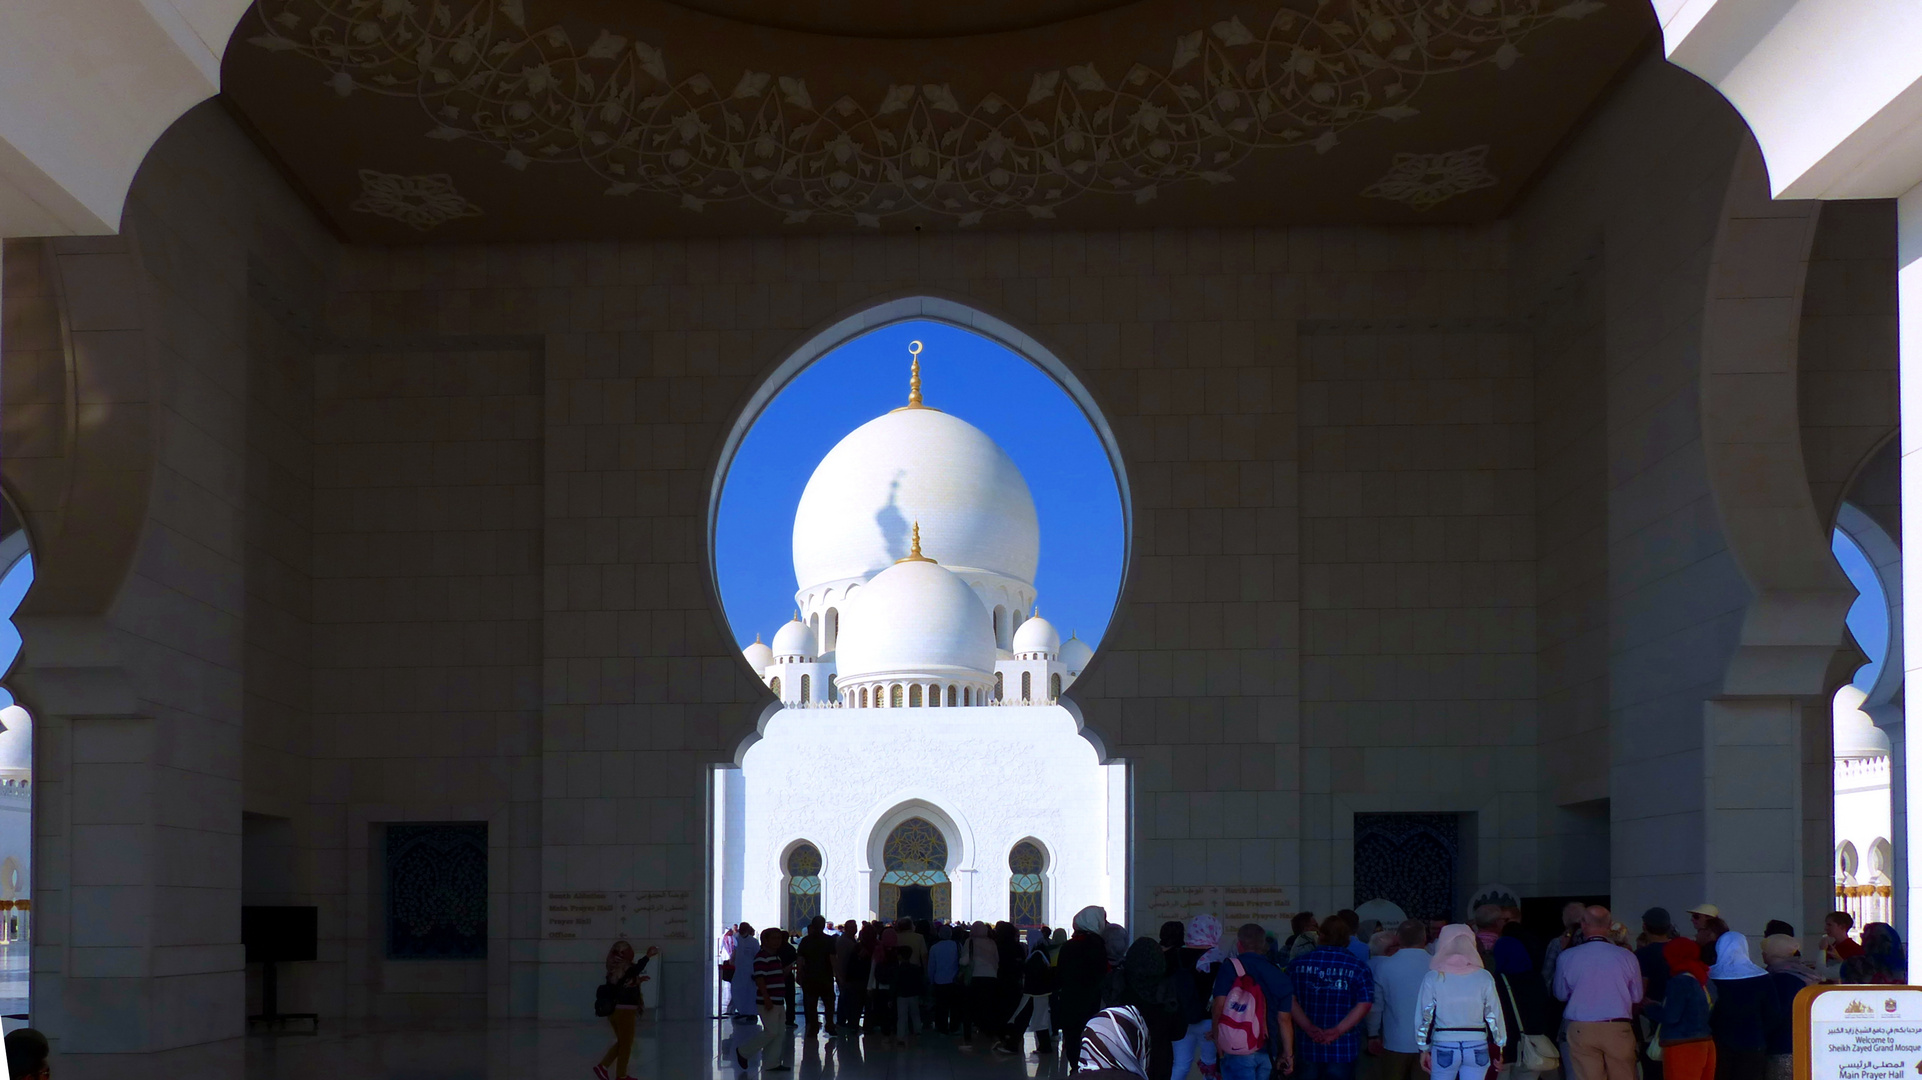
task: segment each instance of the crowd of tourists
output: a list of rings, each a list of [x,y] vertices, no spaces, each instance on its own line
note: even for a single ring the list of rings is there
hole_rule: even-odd
[[[1163,924],[1156,937],[1132,937],[1096,906],[1077,913],[1071,930],[902,919],[830,927],[818,916],[799,934],[740,925],[724,940],[722,973],[737,1031],[723,1051],[741,1070],[787,1071],[797,1013],[808,1035],[905,1048],[927,1031],[958,1039],[959,1050],[1049,1060],[1090,1080],[1258,1080],[1283,1075],[1305,1080],[1480,1080],[1505,1071],[1509,1080],[1775,1080],[1792,1075],[1791,1007],[1796,994],[1813,983],[1904,984],[1907,953],[1893,926],[1870,922],[1857,940],[1849,913],[1828,915],[1817,956],[1806,959],[1792,925],[1772,920],[1761,931],[1759,950],[1709,903],[1690,910],[1683,928],[1662,907],[1645,911],[1635,935],[1604,907],[1569,904],[1553,939],[1528,933],[1516,907],[1478,907],[1467,924],[1404,920],[1388,927],[1345,910],[1323,919],[1300,912],[1282,934],[1252,922],[1229,930],[1209,913]],[[609,996],[636,1007],[646,961],[622,941],[608,957]],[[634,1018],[614,1013],[615,1044],[595,1071],[600,1080],[623,1077]]]

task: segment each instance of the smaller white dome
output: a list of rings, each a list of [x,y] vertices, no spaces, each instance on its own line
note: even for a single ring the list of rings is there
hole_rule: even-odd
[[[32,719],[27,710],[16,704],[0,709],[0,722],[6,729],[0,736],[0,770],[32,770]]]
[[[1014,634],[1011,650],[1016,654],[1033,653],[1042,653],[1052,657],[1060,652],[1061,640],[1057,631],[1049,621],[1037,615],[1022,622]]]
[[[1079,675],[1093,657],[1093,649],[1076,636],[1061,645],[1058,657],[1071,675]]]
[[[796,618],[781,628],[774,637],[772,648],[772,655],[778,657],[800,656],[810,662],[816,657],[816,651],[813,635],[808,626]]]
[[[837,651],[837,669],[842,685],[871,677],[914,675],[991,677],[995,653],[991,618],[972,589],[957,576],[932,561],[910,557],[876,575],[856,596],[845,617]]]
[[[743,651],[743,656],[758,675],[773,663],[773,653],[769,646],[762,642],[757,633],[756,640]]]
[[[1833,755],[1837,758],[1865,758],[1888,757],[1892,751],[1889,738],[1860,707],[1867,693],[1850,683],[1836,691],[1832,704]]]

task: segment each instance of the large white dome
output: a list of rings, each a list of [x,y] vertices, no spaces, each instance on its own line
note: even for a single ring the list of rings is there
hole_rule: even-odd
[[[793,562],[800,589],[864,576],[885,569],[908,554],[912,524],[921,523],[927,555],[949,568],[990,571],[1032,585],[1038,562],[1038,526],[1032,496],[1020,472],[1008,455],[980,430],[955,417],[931,408],[909,407],[886,414],[859,427],[835,446],[817,466],[801,497],[793,529]]]
[[[936,563],[925,559],[902,562],[888,568],[854,592],[851,607],[846,614],[836,653],[837,678],[843,683],[867,678],[900,675],[942,676],[968,674],[985,678],[993,672],[996,656],[991,617],[967,583]]]

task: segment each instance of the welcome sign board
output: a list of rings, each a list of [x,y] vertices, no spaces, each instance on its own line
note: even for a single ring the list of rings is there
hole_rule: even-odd
[[[1801,1080],[1912,1080],[1922,1076],[1922,988],[1889,986],[1810,986],[1799,993],[1795,1002],[1795,1021],[1798,1034],[1795,1050],[1796,1076]]]

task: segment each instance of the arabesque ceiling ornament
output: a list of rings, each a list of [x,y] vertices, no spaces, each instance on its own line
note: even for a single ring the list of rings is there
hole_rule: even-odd
[[[395,219],[423,232],[452,219],[482,215],[483,210],[455,190],[451,174],[443,173],[410,176],[363,169],[358,171],[362,187],[361,195],[348,206],[351,210]]]
[[[659,192],[698,212],[710,203],[751,200],[779,211],[790,224],[824,214],[875,227],[887,216],[920,211],[969,226],[1000,212],[1052,218],[1058,206],[1089,192],[1152,200],[1161,185],[1193,180],[1226,183],[1234,166],[1257,150],[1304,146],[1326,153],[1355,123],[1416,116],[1414,101],[1428,77],[1487,64],[1506,69],[1520,57],[1519,44],[1539,28],[1602,10],[1601,0],[1320,0],[1313,14],[1283,6],[1256,32],[1235,17],[1177,37],[1165,68],[1137,64],[1113,81],[1088,62],[1034,74],[1020,104],[995,94],[964,102],[948,84],[896,84],[869,106],[843,96],[819,106],[802,76],[747,70],[727,89],[702,72],[671,78],[663,49],[603,29],[583,47],[560,25],[529,29],[522,0],[256,0],[269,32],[250,39],[255,46],[308,56],[332,72],[329,84],[343,97],[357,89],[417,99],[430,119],[429,139],[477,141],[496,148],[511,168],[547,161],[588,167],[607,180],[606,195]]]
[[[1486,144],[1455,151],[1429,154],[1407,153],[1396,154],[1388,172],[1361,192],[1364,197],[1386,199],[1403,203],[1419,211],[1425,211],[1459,194],[1496,185],[1499,179],[1486,167],[1486,157],[1490,148]]]

